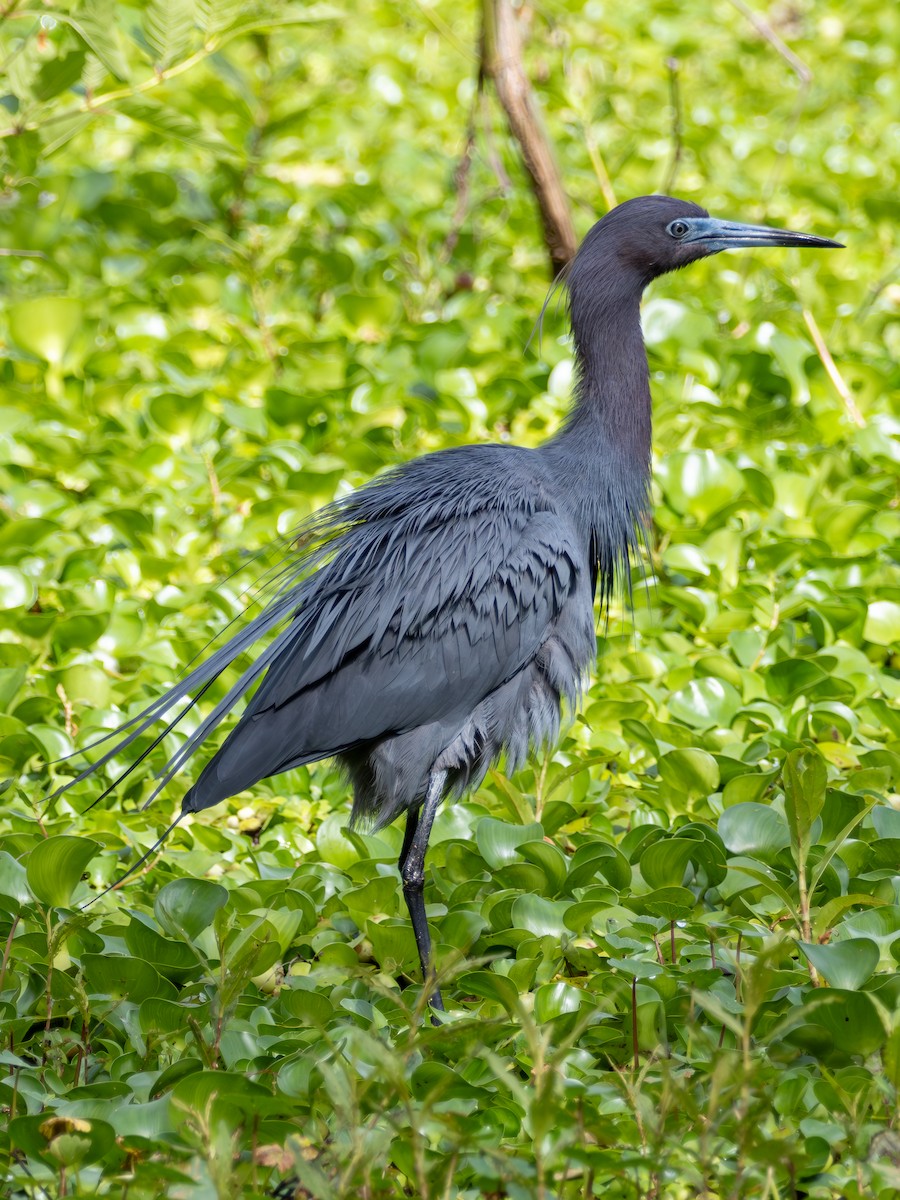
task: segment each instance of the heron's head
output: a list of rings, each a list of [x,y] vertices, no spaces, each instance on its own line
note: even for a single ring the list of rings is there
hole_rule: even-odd
[[[764,226],[744,224],[711,217],[705,209],[693,203],[662,195],[651,195],[629,200],[614,208],[593,227],[584,240],[571,266],[568,279],[571,292],[584,288],[618,292],[622,286],[640,290],[656,277],[721,251],[755,246],[840,247],[840,243],[819,236]]]

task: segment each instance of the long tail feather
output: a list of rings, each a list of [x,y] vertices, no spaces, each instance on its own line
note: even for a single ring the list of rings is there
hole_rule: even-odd
[[[139,870],[150,857],[159,849],[186,814],[181,812],[152,846],[117,880],[81,906],[81,910],[83,911],[108,894],[120,887]]]
[[[153,725],[165,718],[163,729],[149,746],[89,807],[103,800],[175,729],[219,676],[260,640],[296,616],[303,606],[304,584],[310,574],[333,552],[336,540],[352,520],[352,496],[322,509],[295,529],[288,542],[296,548],[283,554],[257,580],[256,602],[265,597],[264,609],[208,657],[197,663],[197,655],[178,682],[134,716],[67,757],[81,756],[103,745],[110,747],[81,771],[60,785],[47,799],[52,800],[85,779],[126,750]],[[152,802],[265,671],[286,643],[297,633],[289,624],[243,673],[227,693],[167,763],[147,805]],[[233,619],[208,645],[213,645],[239,618]],[[173,716],[167,716],[181,701],[189,701]]]

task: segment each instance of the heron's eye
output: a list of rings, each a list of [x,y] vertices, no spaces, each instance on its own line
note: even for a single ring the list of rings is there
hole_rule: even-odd
[[[672,236],[679,239],[684,237],[688,232],[688,226],[683,220],[676,220],[667,225],[667,232]]]

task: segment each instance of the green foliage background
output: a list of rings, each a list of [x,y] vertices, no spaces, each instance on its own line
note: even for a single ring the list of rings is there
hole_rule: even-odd
[[[656,504],[652,557],[635,569],[634,601],[600,623],[597,681],[557,752],[440,813],[426,893],[451,1016],[441,1029],[424,1025],[415,954],[394,866],[402,831],[348,835],[346,787],[327,764],[279,778],[181,826],[148,871],[90,910],[79,905],[150,845],[178,809],[181,785],[141,813],[153,778],[137,771],[95,809],[98,779],[45,802],[71,765],[46,765],[138,711],[244,606],[270,540],[337,493],[414,454],[475,439],[541,440],[565,413],[572,368],[562,312],[550,306],[540,346],[524,349],[549,284],[533,201],[495,105],[475,95],[477,11],[444,0],[356,5],[62,0],[0,13],[3,294],[0,424],[0,765],[8,778],[0,826],[0,1048],[5,1188],[12,1194],[215,1197],[266,1195],[282,1180],[314,1197],[892,1197],[900,1194],[900,802],[898,495],[897,349],[898,10],[875,2],[775,5],[760,33],[740,4],[701,0],[538,5],[525,11],[528,58],[582,232],[604,211],[609,179],[619,199],[673,185],[717,214],[834,234],[849,245],[844,253],[757,252],[720,258],[655,284],[644,313],[655,392]],[[815,338],[834,356],[847,396],[830,379]],[[459,172],[470,124],[471,169]]]

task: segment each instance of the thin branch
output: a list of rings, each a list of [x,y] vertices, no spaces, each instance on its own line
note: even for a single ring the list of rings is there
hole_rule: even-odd
[[[208,39],[204,45],[185,59],[166,68],[154,70],[153,74],[134,85],[87,97],[77,105],[45,118],[14,125],[0,131],[0,140],[20,135],[24,132],[38,129],[82,114],[101,115],[107,105],[145,93],[190,69],[214,55],[227,43],[240,36],[308,23],[300,17],[271,18],[263,22],[252,22]],[[55,19],[65,22],[77,30],[77,25],[66,14],[54,10]],[[16,18],[35,16],[32,12],[23,9],[23,12],[10,14]]]
[[[821,361],[835,388],[843,402],[848,416],[858,428],[865,428],[866,420],[857,406],[849,389],[838,369],[825,342],[817,323],[811,311],[803,308],[803,316],[811,335],[817,352]]]
[[[420,0],[416,0],[417,5],[423,15],[457,52],[470,61],[478,62],[478,58],[466,44],[457,36],[452,28],[432,7],[425,4]]]
[[[682,112],[678,72],[679,68],[679,61],[673,57],[668,57],[665,64],[669,74],[670,103],[672,111],[672,126],[671,130],[672,150],[672,155],[662,188],[663,194],[670,194],[674,186],[683,153],[682,134]]]
[[[607,209],[613,209],[618,204],[611,179],[593,133],[588,124],[584,121],[583,126],[584,140],[590,161],[598,181]]]
[[[757,32],[788,64],[799,80],[798,95],[789,119],[776,160],[764,190],[764,195],[767,199],[774,193],[791,141],[806,107],[813,78],[813,70],[788,47],[764,17],[750,9],[744,0],[730,0],[731,5],[746,18]]]
[[[460,232],[469,208],[470,178],[476,135],[476,107],[479,102],[479,97],[475,97],[468,119],[464,148],[453,174],[453,178],[456,200],[449,230],[444,242],[442,256],[445,262],[450,259],[457,244]]]
[[[755,12],[742,0],[730,0],[731,4],[749,21],[764,40],[768,42],[791,67],[802,83],[807,86],[811,83],[813,76],[811,69],[787,46],[773,28],[762,16]]]
[[[548,137],[542,127],[531,87],[523,66],[521,39],[510,0],[483,0],[482,72],[493,82],[513,136],[519,144],[525,167],[530,177],[542,218],[545,240],[550,256],[554,275],[574,257],[577,242],[569,206]]]

